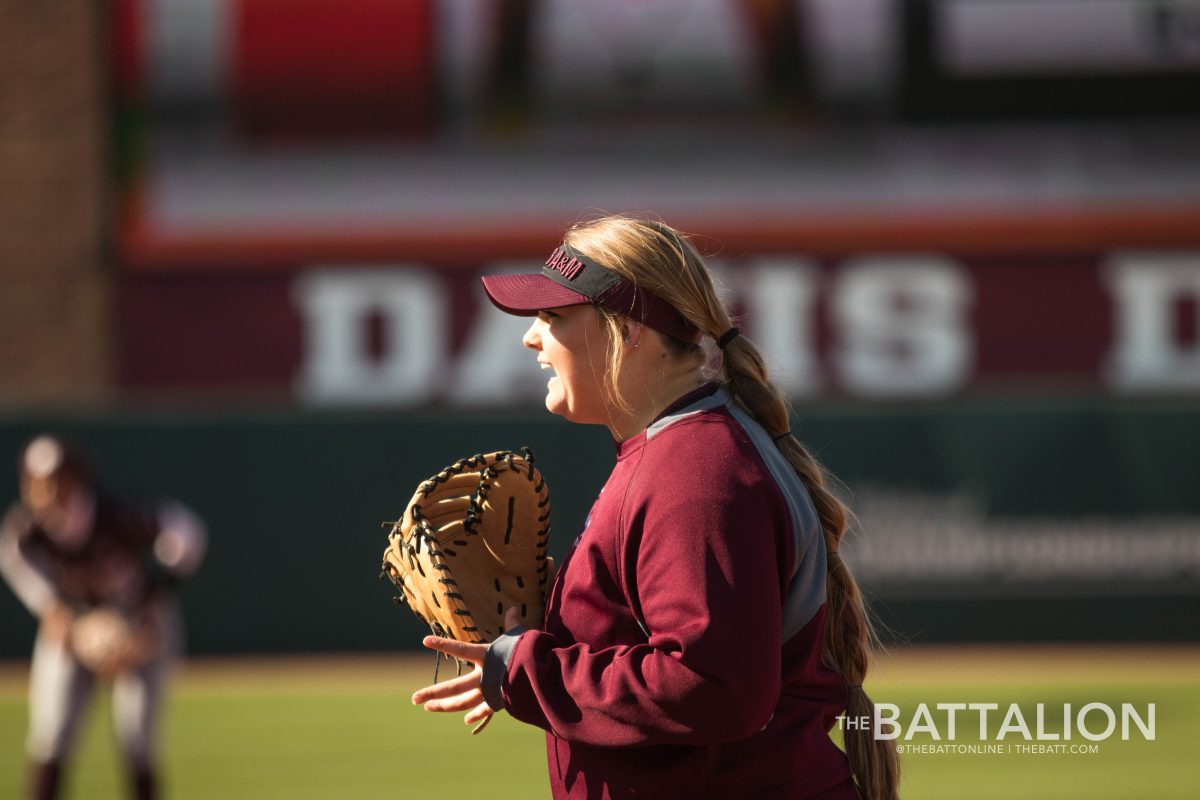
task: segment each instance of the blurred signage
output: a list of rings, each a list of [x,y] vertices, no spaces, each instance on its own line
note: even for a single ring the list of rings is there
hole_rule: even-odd
[[[115,0],[113,29],[117,84],[126,106],[154,108],[156,122],[175,120],[191,130],[198,119],[232,120],[241,133],[291,136],[295,134],[423,131],[431,125],[435,103],[434,0],[201,0]]]
[[[949,72],[961,76],[1044,75],[1136,73],[1200,68],[1200,3],[1193,0],[1038,0],[1010,3],[987,0],[943,0],[939,4],[939,36],[943,60]]]
[[[963,596],[1018,596],[1025,593],[1106,595],[1137,590],[1160,594],[1173,591],[1194,595],[1200,590],[1200,519],[1193,515],[1171,514],[1129,516],[1096,514],[1072,518],[1069,524],[1054,516],[1018,515],[989,515],[978,498],[965,493],[941,494],[870,487],[860,487],[855,494],[855,511],[862,521],[861,535],[849,537],[843,545],[859,580],[888,598],[943,594]]]
[[[819,115],[861,117],[1052,114],[1084,112],[1194,114],[1200,67],[1200,1],[1183,0],[746,0],[217,0],[114,0],[112,30],[117,89],[126,109],[121,124],[185,124],[199,120],[233,122],[233,132],[290,136],[333,133],[424,134],[437,130],[507,135],[536,129],[702,117],[709,121],[802,123]],[[1116,78],[1134,83],[1085,92],[1057,92],[1063,79],[1095,84]],[[987,92],[981,99],[955,89],[960,81]]]
[[[799,256],[764,256],[718,265],[729,302],[745,317],[744,329],[764,348],[776,381],[794,397],[833,395],[872,399],[930,399],[988,390],[1078,388],[1128,393],[1200,393],[1200,252],[1147,251],[1073,257],[954,257],[933,254],[865,255],[830,263]],[[123,285],[122,361],[125,387],[132,391],[271,391],[310,405],[512,404],[540,397],[545,376],[519,342],[530,320],[502,314],[488,304],[477,281],[481,272],[538,269],[538,262],[501,262],[476,271],[411,264],[333,266],[257,275],[126,275]]]
[[[900,115],[915,118],[1121,116],[1194,116],[1200,108],[1200,1],[1194,0],[1023,0],[1014,3],[989,0],[912,0],[903,4],[902,77],[896,90]]]
[[[652,118],[679,112],[707,115],[795,107],[807,100],[808,59],[805,47],[804,4],[789,0],[540,0],[498,0],[482,4],[475,0],[442,0],[442,66],[450,112],[470,118],[481,117],[504,126],[536,116],[552,122],[580,122],[591,116],[618,114]]]

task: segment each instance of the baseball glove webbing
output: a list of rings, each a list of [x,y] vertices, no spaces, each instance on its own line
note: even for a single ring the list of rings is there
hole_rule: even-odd
[[[389,543],[384,552],[382,577],[386,575],[401,591],[394,601],[406,604],[438,636],[473,643],[488,643],[504,632],[505,609],[517,606],[524,624],[541,627],[548,573],[546,552],[550,529],[549,491],[528,447],[521,452],[502,451],[460,459],[420,484],[401,519],[390,523]],[[435,662],[435,683],[441,654]],[[464,664],[457,662],[459,675]]]

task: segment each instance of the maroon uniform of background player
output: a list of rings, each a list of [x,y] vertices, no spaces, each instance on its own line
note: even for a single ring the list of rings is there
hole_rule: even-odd
[[[129,771],[131,796],[140,799],[155,797],[157,780],[156,725],[167,672],[179,648],[182,629],[172,587],[176,581],[193,573],[203,556],[207,534],[197,517],[177,502],[145,507],[121,501],[101,491],[82,457],[55,437],[39,436],[23,450],[19,465],[21,500],[8,511],[0,528],[0,572],[40,624],[32,661],[30,688],[30,725],[26,745],[32,768],[28,796],[42,800],[58,796],[61,769],[71,752],[80,718],[100,677],[112,677],[113,719],[117,741]],[[78,617],[101,608],[127,621],[145,634],[146,656],[108,676],[97,675],[82,660],[71,632]]]

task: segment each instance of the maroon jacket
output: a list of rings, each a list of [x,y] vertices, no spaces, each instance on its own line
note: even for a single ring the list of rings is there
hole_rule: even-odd
[[[491,646],[484,670],[484,690],[490,704],[546,730],[551,784],[555,797],[856,798],[845,757],[827,734],[844,705],[845,690],[839,675],[821,664],[826,569],[823,538],[809,497],[764,430],[713,383],[679,400],[643,433],[617,445],[617,463],[552,587],[543,631],[514,631]]]

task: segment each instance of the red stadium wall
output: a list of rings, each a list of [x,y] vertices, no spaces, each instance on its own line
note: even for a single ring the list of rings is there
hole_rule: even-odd
[[[773,253],[720,263],[727,296],[746,317],[746,331],[766,349],[779,380],[797,397],[839,396],[870,399],[932,399],[987,391],[1074,390],[1140,394],[1194,394],[1200,390],[1200,345],[1196,318],[1200,305],[1200,250],[1182,251],[1121,251],[1083,256],[954,256],[925,253],[873,254],[831,260]],[[522,401],[541,385],[518,341],[528,321],[503,315],[488,306],[477,283],[479,273],[519,266],[510,260],[472,266],[370,263],[285,270],[221,272],[131,272],[123,277],[121,326],[122,384],[133,392],[260,392],[310,403],[419,405],[447,400],[488,404]],[[537,269],[538,259],[529,259],[523,268]]]
[[[245,391],[285,403],[420,406],[448,401],[519,405],[540,385],[518,347],[520,320],[503,320],[482,304],[476,277],[485,270],[534,267],[572,222],[601,210],[652,213],[689,232],[723,265],[731,297],[795,398],[930,399],[1013,391],[1195,396],[1200,390],[1200,150],[1178,104],[1179,121],[1014,127],[1000,120],[1040,109],[1037,87],[1068,79],[1079,97],[1111,80],[1107,64],[1157,104],[1197,81],[1200,66],[1184,42],[1190,16],[1167,15],[1148,37],[1136,4],[1108,3],[1099,21],[1061,3],[1031,2],[1024,13],[1067,19],[1061,42],[1083,60],[1063,59],[1046,36],[1027,43],[1011,10],[977,4],[875,4],[859,15],[834,2],[702,0],[626,3],[339,0],[115,0],[113,30],[121,184],[116,215],[119,383],[128,397],[232,398]],[[898,119],[980,114],[976,100],[937,105],[938,87],[958,96],[989,92],[989,126],[916,129]],[[1146,112],[1119,91],[1089,108],[1118,116]]]

